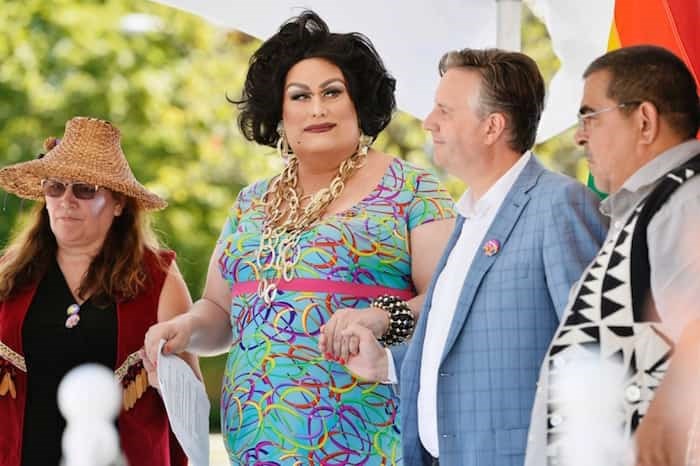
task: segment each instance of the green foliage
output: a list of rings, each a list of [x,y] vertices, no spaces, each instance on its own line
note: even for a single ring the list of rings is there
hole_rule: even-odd
[[[0,49],[0,165],[32,159],[42,148],[43,139],[51,135],[60,136],[66,121],[75,115],[89,115],[113,121],[122,131],[122,145],[137,178],[170,201],[168,209],[155,215],[155,224],[166,244],[178,252],[178,262],[193,295],[200,296],[213,245],[238,190],[256,178],[270,174],[277,162],[268,149],[256,147],[241,138],[235,125],[236,109],[225,98],[238,96],[246,71],[248,58],[258,43],[242,34],[212,27],[199,18],[149,2],[130,0],[102,2],[65,0],[49,2],[29,0],[25,1],[0,1],[0,28],[3,32]],[[3,194],[0,227],[0,246],[6,244],[20,210],[28,211],[29,203]],[[148,14],[155,20],[152,30],[129,32],[125,23],[133,13]],[[221,361],[211,373],[221,372]],[[213,386],[217,394],[220,378]]]
[[[169,210],[155,215],[156,225],[167,245],[178,251],[182,270],[195,296],[200,292],[213,242],[236,193],[255,174],[269,171],[270,160],[258,148],[241,140],[235,128],[235,107],[226,101],[225,94],[236,95],[243,79],[248,57],[255,44],[249,37],[206,26],[199,18],[148,2],[3,1],[0,26],[5,33],[0,52],[0,150],[3,164],[30,159],[40,151],[44,137],[62,134],[64,122],[76,115],[89,115],[111,120],[122,130],[122,144],[136,177],[170,201]],[[131,34],[124,30],[124,21],[135,12],[153,15],[159,22],[154,30]],[[10,197],[0,233],[0,239],[5,238],[12,221],[14,198]]]
[[[241,187],[280,170],[280,162],[271,148],[259,147],[243,139],[236,128],[236,108],[225,99],[239,96],[249,57],[260,42],[243,34],[213,27],[197,17],[155,3],[133,0],[90,1],[86,0],[0,0],[0,106],[0,166],[31,159],[41,151],[44,138],[62,135],[65,122],[78,114],[111,120],[122,130],[122,145],[137,178],[169,201],[169,207],[153,217],[164,242],[178,253],[178,262],[194,298],[201,294],[211,251],[230,207]],[[400,111],[378,140],[375,147],[426,167],[432,166],[425,150],[429,141],[418,120]],[[526,50],[538,60],[548,80],[558,65],[542,25],[526,13],[523,42]],[[0,247],[4,246],[29,204],[0,192]],[[218,399],[224,358],[213,358],[202,362],[212,405],[212,429],[219,429]],[[572,164],[566,161],[572,145],[558,138],[537,149],[550,164],[573,173]],[[137,32],[128,27],[135,13],[148,15],[150,27]],[[463,184],[442,174],[454,197],[464,190]]]

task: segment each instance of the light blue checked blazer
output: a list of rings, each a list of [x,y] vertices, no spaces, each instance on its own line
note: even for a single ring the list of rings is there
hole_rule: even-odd
[[[570,288],[597,252],[605,236],[606,224],[598,209],[598,199],[588,188],[569,178],[545,169],[533,156],[514,183],[482,242],[495,238],[501,242],[500,252],[490,257],[478,250],[463,285],[440,365],[437,386],[438,434],[441,466],[519,466],[523,464],[529,424],[539,367],[565,306]],[[461,232],[464,218],[460,216],[427,293],[425,304],[408,349],[396,351],[395,357],[400,367],[401,426],[403,439],[403,460],[405,466],[421,466],[421,443],[418,435],[417,400],[423,346],[428,315],[441,310],[430,308],[435,282]]]

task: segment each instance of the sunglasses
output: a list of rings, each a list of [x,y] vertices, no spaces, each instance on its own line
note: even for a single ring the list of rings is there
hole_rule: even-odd
[[[41,183],[42,190],[45,196],[56,198],[62,197],[66,191],[67,188],[70,187],[75,198],[83,200],[92,200],[101,186],[79,182],[68,183],[56,180],[48,179],[43,179]]]

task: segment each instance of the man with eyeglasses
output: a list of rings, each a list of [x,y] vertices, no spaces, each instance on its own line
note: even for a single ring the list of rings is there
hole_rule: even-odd
[[[610,230],[602,249],[573,288],[567,307],[542,365],[531,423],[526,465],[585,464],[682,465],[693,457],[692,424],[697,422],[699,355],[697,332],[700,309],[700,255],[697,245],[700,234],[700,169],[700,142],[695,137],[700,125],[700,106],[695,79],[682,60],[661,47],[638,46],[615,50],[596,59],[584,73],[584,90],[575,140],[583,149],[598,188],[611,194],[601,205],[601,211],[611,218]],[[576,379],[585,366],[588,374],[609,374],[606,380]],[[625,462],[623,443],[631,438],[630,460]],[[605,434],[620,435],[619,442],[604,438]],[[603,448],[610,448],[611,456],[606,456]]]

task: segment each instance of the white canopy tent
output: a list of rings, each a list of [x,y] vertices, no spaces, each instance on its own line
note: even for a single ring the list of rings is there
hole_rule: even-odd
[[[212,0],[155,0],[161,3],[199,15],[216,25],[236,29],[263,39],[273,34],[282,22],[306,8],[313,9],[327,21],[332,30],[340,32],[359,31],[371,38],[387,67],[397,80],[397,102],[401,109],[422,119],[432,108],[433,96],[438,80],[437,62],[445,51],[467,47],[475,48],[496,47],[514,50],[520,50],[521,0],[406,0],[402,2],[375,0],[356,0],[352,2],[336,0],[307,0],[303,2],[284,0],[258,0],[251,2]],[[581,75],[586,65],[595,57],[605,52],[614,8],[614,0],[525,0],[543,20],[549,31],[553,48],[562,65],[548,89],[547,105],[538,131],[538,141],[545,141],[574,124],[582,89]]]

